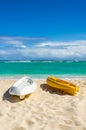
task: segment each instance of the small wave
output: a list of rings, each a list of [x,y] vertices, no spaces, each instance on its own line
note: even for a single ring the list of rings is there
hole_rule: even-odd
[[[32,62],[30,61],[2,61],[5,63],[21,63],[19,62],[23,63]]]
[[[70,63],[77,62],[82,62],[80,61],[66,61],[66,63]]]
[[[62,62],[70,63],[77,62],[81,62],[77,60],[66,60],[68,61],[64,61]]]
[[[47,63],[51,62],[49,63],[53,62],[57,62],[55,61],[51,61],[53,60],[49,61],[39,61],[42,62],[49,62]]]
[[[74,61],[66,61],[66,63],[72,63],[76,61]]]

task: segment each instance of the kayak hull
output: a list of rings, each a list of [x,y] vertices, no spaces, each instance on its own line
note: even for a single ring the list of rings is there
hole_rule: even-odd
[[[10,87],[9,92],[12,96],[13,95],[24,97],[22,96],[32,93],[36,90],[37,86],[36,82],[35,84],[35,81],[32,80],[32,79],[28,77],[24,77],[18,80],[18,81],[13,84],[14,85]]]
[[[62,80],[58,78],[51,76],[49,76],[46,81],[49,86],[56,88],[65,92],[69,94],[74,95],[79,91],[79,87],[71,83],[64,80]]]

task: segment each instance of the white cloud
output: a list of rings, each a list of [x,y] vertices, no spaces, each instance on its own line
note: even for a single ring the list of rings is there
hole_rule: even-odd
[[[42,41],[46,39],[41,37],[36,38],[34,37],[30,37],[16,36],[0,36],[0,43],[4,45],[5,46],[9,45],[10,47],[21,48],[26,48],[29,44],[31,47],[32,40],[34,44],[36,41]]]
[[[68,59],[69,60],[80,60],[78,59],[82,60],[86,60],[86,41],[84,40],[81,41],[77,40],[78,41],[63,42],[51,42],[39,43],[36,45],[30,48],[28,48],[24,50],[23,49],[19,51],[23,54],[24,54],[25,57],[31,57],[33,59],[49,59],[64,60]],[[60,49],[59,47],[60,45]]]
[[[26,40],[30,41],[39,40],[46,40],[46,38],[42,37],[26,37],[18,36],[16,37],[15,38],[15,39],[20,40]]]
[[[78,40],[74,41],[70,41],[62,42],[58,41],[52,42],[46,42],[40,43],[35,46],[39,47],[46,47],[47,46],[52,47],[65,46],[77,46],[86,45],[86,40]]]
[[[4,47],[6,45],[10,45],[11,47],[20,48],[26,48],[26,46],[22,40],[20,39],[16,39],[16,37],[7,37],[5,36],[1,37],[0,35],[0,42],[3,43]]]
[[[26,42],[22,40],[17,40],[15,37],[14,39],[12,38],[5,37],[4,40],[5,41],[4,44],[11,45],[12,45],[12,48],[5,48],[2,50],[0,50],[0,59],[4,57],[9,60],[10,58],[12,60],[17,59],[15,60],[19,59],[26,60],[26,59],[31,60],[36,59],[53,60],[86,60],[86,40],[80,40],[63,42],[55,41],[57,42],[48,41],[50,42],[45,42],[35,43],[31,46],[27,46]]]
[[[6,55],[6,51],[4,50],[0,50],[0,56],[3,55],[1,56]]]

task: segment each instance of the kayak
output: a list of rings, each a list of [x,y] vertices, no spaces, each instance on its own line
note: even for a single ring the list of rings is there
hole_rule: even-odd
[[[49,76],[46,81],[49,86],[56,88],[65,92],[69,94],[74,95],[79,91],[79,87],[69,82],[55,77],[51,76]]]
[[[12,85],[14,86],[11,86],[9,90],[9,94],[19,96],[21,100],[22,99],[26,96],[24,95],[26,95],[34,92],[37,88],[37,84],[34,82],[36,81],[34,81],[30,78],[28,76],[24,76],[24,77],[20,79],[16,82]]]

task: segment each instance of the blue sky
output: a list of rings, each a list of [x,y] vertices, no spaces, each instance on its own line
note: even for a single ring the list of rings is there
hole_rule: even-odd
[[[59,60],[86,60],[86,0],[0,0],[0,60],[35,60],[40,60],[38,59],[45,60],[54,60],[52,59]]]

